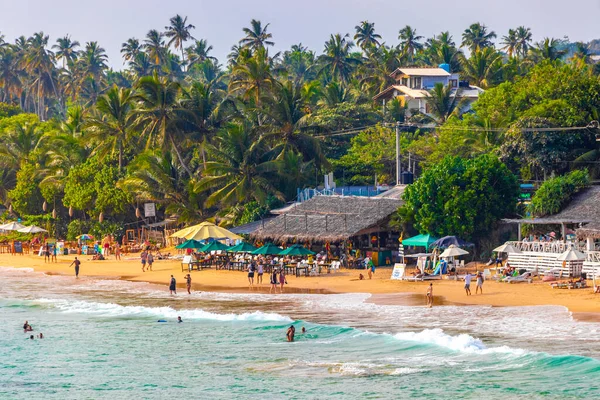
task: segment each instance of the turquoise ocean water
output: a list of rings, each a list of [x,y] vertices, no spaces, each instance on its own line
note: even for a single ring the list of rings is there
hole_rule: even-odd
[[[147,284],[45,275],[28,270],[0,269],[0,399],[151,399],[174,398],[205,399],[355,399],[392,399],[415,398],[455,399],[578,398],[592,399],[600,397],[600,324],[574,321],[568,311],[560,307],[435,307],[381,306],[366,302],[368,295],[279,295],[199,293],[170,297],[163,288]],[[28,340],[21,328],[26,319],[45,339]],[[292,322],[297,328],[296,343],[285,342],[285,331]],[[185,323],[174,323],[179,315]],[[308,333],[299,333],[303,325]]]

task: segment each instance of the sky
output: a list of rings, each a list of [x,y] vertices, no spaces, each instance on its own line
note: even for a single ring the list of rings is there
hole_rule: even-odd
[[[88,41],[97,41],[108,53],[111,67],[120,70],[123,66],[120,51],[121,44],[131,37],[142,39],[150,29],[164,30],[170,18],[176,14],[188,17],[188,21],[196,26],[191,35],[198,39],[206,39],[214,48],[212,55],[224,63],[231,47],[243,37],[242,28],[248,26],[252,18],[270,23],[269,30],[273,35],[276,50],[287,50],[291,45],[301,43],[320,54],[325,43],[331,33],[349,33],[353,36],[355,26],[365,20],[372,22],[387,44],[397,44],[398,31],[407,24],[416,29],[419,35],[430,37],[448,29],[458,44],[462,33],[471,23],[482,22],[498,34],[497,42],[511,28],[523,25],[531,28],[535,42],[546,36],[560,38],[568,36],[571,41],[589,41],[600,37],[600,0],[405,0],[306,0],[296,1],[274,0],[223,0],[219,1],[189,0],[0,0],[0,33],[10,42],[22,35],[29,36],[35,32],[42,31],[50,36],[51,43],[66,34],[83,44]]]

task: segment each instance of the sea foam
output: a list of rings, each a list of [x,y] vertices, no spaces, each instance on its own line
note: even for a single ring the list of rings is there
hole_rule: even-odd
[[[105,317],[140,317],[149,316],[174,319],[180,316],[184,319],[200,319],[222,321],[263,321],[286,322],[292,322],[291,318],[275,313],[266,313],[259,311],[237,314],[233,313],[223,314],[214,313],[200,309],[188,309],[176,310],[170,307],[124,306],[112,303],[105,303],[81,301],[71,301],[59,299],[39,299],[35,302],[51,305],[50,306],[67,313],[75,313],[90,314]]]
[[[441,329],[437,328],[435,329],[426,329],[420,332],[403,332],[395,334],[394,337],[399,340],[431,344],[454,351],[466,353],[478,353],[482,354],[489,353],[501,353],[519,355],[527,354],[525,350],[503,346],[489,348],[479,339],[467,334],[451,335],[446,333]]]

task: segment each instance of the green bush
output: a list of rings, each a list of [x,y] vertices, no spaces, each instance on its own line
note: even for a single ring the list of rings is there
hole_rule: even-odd
[[[577,193],[590,184],[589,175],[587,169],[573,171],[565,175],[552,178],[544,182],[536,192],[528,208],[531,214],[538,217],[555,214],[559,212],[572,199],[573,195]]]

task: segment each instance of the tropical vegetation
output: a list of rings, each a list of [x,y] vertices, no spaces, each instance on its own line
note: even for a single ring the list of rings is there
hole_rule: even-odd
[[[114,70],[101,43],[94,41],[83,43],[68,35],[53,39],[41,31],[9,42],[0,33],[0,204],[23,219],[50,218],[59,234],[71,236],[103,219],[102,229],[114,229],[137,221],[142,203],[156,202],[160,217],[171,216],[184,223],[213,218],[224,224],[237,224],[259,218],[267,209],[295,199],[298,189],[320,184],[322,174],[333,171],[339,184],[394,183],[395,125],[400,123],[402,162],[406,165],[408,153],[417,164],[413,171],[422,176],[406,195],[407,204],[402,215],[420,230],[440,234],[452,231],[468,238],[480,234],[497,219],[515,210],[509,205],[516,179],[539,180],[589,166],[590,174],[600,173],[594,125],[600,111],[600,79],[590,56],[598,44],[571,43],[565,39],[545,38],[534,44],[531,30],[520,25],[501,37],[482,23],[473,23],[456,39],[447,31],[426,39],[411,25],[398,29],[398,37],[387,43],[371,21],[360,21],[352,34],[332,33],[321,49],[312,50],[299,43],[280,53],[275,50],[276,39],[267,23],[252,19],[225,60],[217,60],[210,45],[188,18],[176,14],[163,29],[151,29],[145,37],[124,39],[121,49],[123,67]],[[400,98],[383,105],[371,99],[393,82],[390,74],[400,66],[434,67],[445,63],[465,81],[487,90],[466,114],[459,94],[441,84],[433,88],[427,101],[432,111],[427,115],[410,115]],[[418,190],[432,190],[436,184],[440,200],[419,196]],[[450,187],[437,173],[456,184]]]

